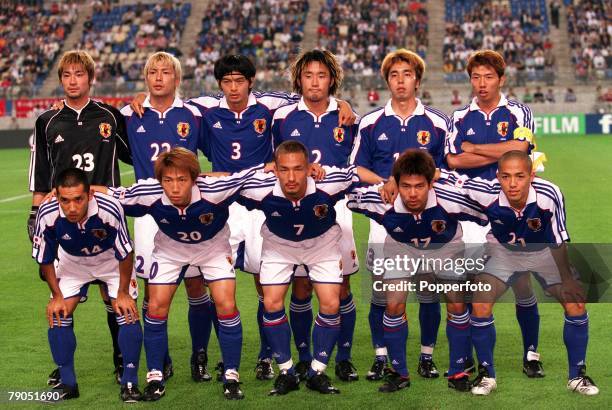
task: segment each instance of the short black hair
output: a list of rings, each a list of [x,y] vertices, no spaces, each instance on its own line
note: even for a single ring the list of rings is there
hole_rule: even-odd
[[[504,162],[512,159],[516,159],[524,161],[529,169],[532,170],[533,162],[529,154],[523,151],[517,150],[506,151],[499,159],[498,162],[498,168],[500,168]]]
[[[55,180],[55,187],[58,188],[62,187],[66,188],[70,188],[80,186],[78,185],[83,185],[85,192],[89,192],[90,188],[90,184],[88,180],[87,175],[83,170],[76,168],[67,168],[58,174]]]
[[[296,153],[302,153],[308,162],[309,160],[309,154],[307,149],[304,144],[298,141],[294,140],[288,140],[281,143],[276,149],[274,155],[274,161],[276,162],[281,154]]]
[[[238,72],[250,81],[254,76],[255,78],[256,70],[254,63],[247,57],[239,54],[225,55],[215,62],[214,67],[214,74],[215,78],[219,83],[223,77],[234,72]]]
[[[431,183],[435,175],[436,167],[435,163],[431,155],[427,151],[415,149],[409,149],[404,152],[397,160],[394,164],[392,174],[397,184],[399,184],[401,175],[421,175],[425,177],[428,183]]]

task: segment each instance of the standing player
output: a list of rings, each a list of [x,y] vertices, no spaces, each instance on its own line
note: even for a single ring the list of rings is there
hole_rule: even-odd
[[[95,67],[94,62],[90,55],[84,51],[67,51],[61,58],[58,65],[58,76],[65,93],[63,108],[44,112],[36,119],[34,143],[31,151],[29,181],[29,189],[33,192],[32,205],[28,221],[28,233],[32,241],[38,209],[45,195],[53,189],[55,178],[65,169],[72,167],[80,168],[85,172],[90,183],[114,186],[120,185],[120,179],[118,159],[131,164],[131,157],[123,117],[115,108],[109,105],[90,99],[90,89],[94,79]],[[118,383],[121,372],[122,360],[117,338],[119,328],[108,296],[101,287],[102,297],[106,307],[108,324],[113,341],[113,360]],[[59,372],[56,368],[49,376],[49,384],[59,383]],[[86,287],[82,294],[86,298]]]
[[[423,105],[416,95],[421,83],[425,69],[425,62],[416,54],[403,48],[388,54],[384,59],[381,68],[381,73],[391,93],[391,98],[385,106],[377,109],[362,118],[351,158],[354,164],[367,168],[384,178],[388,178],[391,174],[393,163],[405,150],[411,148],[425,150],[431,154],[438,168],[444,167],[444,143],[450,128],[450,122],[447,116],[439,111]],[[439,301],[435,296],[418,293],[417,297],[420,303],[419,320],[421,331],[421,353],[419,359],[418,373],[425,378],[437,378],[439,374],[432,357],[441,318]],[[387,350],[384,343],[383,318],[385,310],[385,298],[382,292],[373,292],[369,316],[370,326],[376,358],[372,367],[366,376],[367,380],[381,380],[387,361]],[[379,223],[371,220],[366,264],[372,273],[372,261],[377,258],[382,258],[382,249],[387,233]]]
[[[467,70],[475,97],[469,105],[453,113],[453,128],[446,145],[446,157],[449,167],[472,178],[477,177],[489,180],[495,179],[498,159],[506,152],[513,150],[528,152],[533,148],[531,144],[534,127],[531,110],[521,103],[508,99],[500,92],[505,82],[505,61],[499,53],[491,50],[482,50],[473,54],[468,61]],[[521,329],[524,347],[523,364],[523,371],[529,378],[545,376],[537,351],[539,327],[539,314],[536,299],[530,281],[530,275],[524,275],[512,285],[516,298],[516,316]],[[482,227],[470,222],[463,222],[464,242],[469,245],[486,242],[486,234],[491,226]],[[514,132],[521,127],[528,128],[527,135]]]
[[[148,366],[147,385],[144,390],[143,399],[147,401],[158,401],[165,393],[165,382],[162,371],[168,346],[167,319],[172,298],[186,271],[187,266],[196,267],[207,282],[214,300],[219,323],[218,337],[225,368],[223,377],[225,398],[230,399],[240,399],[244,397],[239,384],[239,369],[242,344],[242,325],[235,301],[235,274],[232,262],[227,221],[229,214],[229,206],[246,180],[255,171],[249,170],[235,176],[222,179],[199,179],[200,167],[195,154],[183,147],[176,147],[167,152],[161,153],[155,164],[155,178],[139,182],[129,188],[111,189],[112,195],[120,201],[128,215],[135,216],[151,215],[159,229],[155,235],[149,275],[149,306],[144,318],[144,343]]]
[[[339,127],[339,110],[337,100],[333,97],[340,88],[343,80],[343,71],[335,56],[329,51],[312,50],[303,52],[298,57],[292,67],[292,80],[294,92],[303,95],[299,102],[279,108],[274,115],[272,126],[272,134],[275,146],[289,140],[295,140],[304,144],[310,153],[309,162],[341,168],[347,167],[358,125]],[[344,277],[340,295],[340,329],[335,372],[340,379],[346,381],[358,381],[358,375],[350,359],[356,319],[356,310],[350,288],[350,276],[359,270],[353,233],[352,214],[345,206],[346,200],[342,199],[335,205],[336,219],[342,230],[341,247]],[[311,303],[313,289],[303,264],[296,269],[293,282],[290,309],[290,322],[300,361],[296,366],[296,371],[301,378],[305,377],[312,360],[312,354],[310,350],[311,330],[313,317]]]
[[[275,177],[255,176],[254,181],[246,183],[238,200],[250,209],[260,209],[265,213],[266,219],[262,229],[263,242],[261,268],[261,284],[263,288],[265,312],[263,318],[266,337],[272,347],[280,371],[270,395],[282,395],[298,388],[299,378],[296,374],[291,357],[290,347],[291,331],[285,314],[284,299],[293,275],[298,265],[305,265],[319,301],[319,312],[316,319],[313,334],[314,357],[307,372],[307,387],[324,394],[339,393],[324,373],[340,331],[340,289],[343,278],[340,246],[341,230],[336,221],[336,214],[334,206],[360,177],[374,183],[382,181],[376,175],[364,169],[357,170],[353,167],[341,169],[328,167],[326,178],[317,183],[310,177],[309,151],[298,141],[285,141],[275,150]]]
[[[486,292],[475,292],[471,319],[471,336],[481,367],[471,392],[476,395],[487,395],[497,387],[493,353],[495,342],[495,329],[492,311],[496,299],[504,293],[515,278],[526,272],[532,272],[546,291],[559,300],[565,311],[563,338],[567,349],[569,370],[567,389],[585,395],[597,395],[599,390],[590,377],[586,375],[586,354],[588,338],[588,316],[585,306],[583,291],[571,270],[567,253],[568,234],[566,228],[566,220],[563,195],[557,186],[535,176],[531,159],[527,153],[515,150],[504,153],[498,161],[497,180],[467,179],[450,174],[447,180],[483,207],[491,223],[491,231],[487,237],[489,244],[487,251],[490,257],[478,279],[481,283],[490,284],[493,290]]]
[[[481,209],[468,200],[456,194],[449,186],[433,183],[436,166],[431,156],[424,150],[408,150],[401,155],[393,166],[393,177],[397,182],[399,194],[393,204],[385,204],[378,192],[379,187],[357,188],[349,196],[348,207],[375,220],[383,226],[388,234],[384,244],[384,257],[391,259],[405,255],[412,259],[427,258],[437,261],[455,260],[464,256],[464,245],[461,239],[462,233],[459,221],[467,219],[486,226],[488,220]],[[410,385],[406,360],[406,346],[408,335],[408,325],[405,311],[407,291],[386,291],[386,310],[383,318],[384,338],[393,370],[387,375],[385,384],[378,389],[382,392],[395,392]],[[469,315],[461,292],[450,292],[446,294],[448,315],[446,328],[449,345],[450,362],[448,380],[449,387],[462,391],[469,391],[471,387],[468,374],[464,372],[464,360],[471,345],[469,339]],[[458,283],[465,281],[465,271],[446,271],[434,264],[433,267],[422,267],[415,271],[400,271],[392,269],[384,274],[384,282],[399,283],[414,276],[439,282]]]
[[[39,264],[53,296],[46,307],[49,324],[48,338],[54,360],[59,368],[60,380],[53,387],[61,392],[61,399],[79,398],[79,391],[74,368],[74,356],[76,345],[72,316],[79,302],[82,287],[93,281],[100,281],[105,285],[114,310],[119,328],[118,340],[124,363],[123,373],[119,375],[121,379],[121,399],[125,402],[134,402],[142,399],[138,386],[138,366],[142,341],[142,332],[134,299],[137,297],[137,288],[130,288],[133,263],[133,253],[123,210],[115,199],[91,192],[86,171],[74,168],[66,168],[59,173],[56,180],[57,198],[41,206],[34,235],[33,256]]]
[[[205,154],[212,164],[213,171],[228,172],[233,173],[270,161],[272,157],[271,123],[274,110],[281,106],[295,102],[300,97],[279,93],[253,93],[256,70],[254,64],[244,55],[228,55],[221,58],[215,63],[214,74],[223,95],[221,99],[206,97],[195,98],[189,101],[202,108],[207,134],[204,140],[207,144]],[[262,326],[263,308],[262,290],[259,284],[259,271],[262,241],[260,233],[261,226],[265,218],[262,212],[256,210],[249,212],[242,206],[236,203],[231,205],[229,224],[231,232],[231,243],[236,267],[246,272],[252,273],[259,296],[259,301],[257,317],[260,337],[260,350],[255,370],[257,379],[264,380],[273,378],[274,374],[271,365],[271,349],[266,341]],[[348,104],[342,103],[340,122],[354,121],[353,114]],[[222,375],[222,362],[217,366]],[[138,112],[138,101],[133,104]]]
[[[143,117],[138,117],[128,105],[120,111],[126,118],[128,135],[133,154],[135,176],[137,181],[154,178],[154,164],[161,153],[170,151],[172,147],[181,146],[197,154],[198,149],[204,151],[202,116],[198,108],[190,104],[185,103],[177,96],[182,77],[181,65],[177,58],[166,52],[156,52],[149,57],[144,68],[145,81],[149,92],[143,103]],[[192,341],[191,367],[192,379],[197,382],[212,380],[207,368],[208,361],[207,348],[212,324],[209,299],[202,276],[196,267],[188,267],[185,276],[185,286],[189,303],[188,320]],[[146,215],[136,219],[134,224],[135,232],[136,274],[147,282],[149,277],[151,256],[153,249],[153,240],[158,228],[152,216]],[[170,356],[167,351],[163,370],[165,378],[169,378],[173,373]],[[149,297],[146,285],[143,306],[143,316],[147,313]]]

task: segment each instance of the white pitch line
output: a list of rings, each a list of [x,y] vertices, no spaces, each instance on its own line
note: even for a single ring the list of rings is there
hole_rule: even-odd
[[[30,193],[26,193],[28,194],[23,194],[11,197],[0,199],[0,203],[5,203],[10,202],[29,197],[33,194]],[[131,174],[135,171],[131,170],[128,170],[130,171],[125,171],[120,173],[122,176]]]

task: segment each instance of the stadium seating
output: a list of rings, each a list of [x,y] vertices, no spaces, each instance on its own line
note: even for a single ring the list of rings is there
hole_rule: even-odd
[[[249,56],[255,63],[258,73],[258,87],[263,89],[275,83],[272,79],[282,77],[292,56],[296,55],[303,37],[305,20],[308,12],[309,4],[306,0],[279,1],[275,0],[259,0],[243,2],[232,0],[211,0],[208,6],[199,35],[197,48],[191,51],[190,58],[193,63],[197,63],[197,70],[194,66],[194,81],[200,89],[216,89],[213,73],[214,62],[223,54],[238,53]]]
[[[447,82],[461,82],[466,81],[465,64],[470,54],[475,50],[483,48],[495,49],[503,54],[507,62],[509,79],[516,85],[524,85],[526,81],[544,81],[551,82],[554,77],[554,56],[552,52],[552,44],[548,38],[549,24],[545,0],[474,0],[470,1],[446,0],[445,8],[446,31],[444,40],[443,55],[445,78]]]
[[[28,2],[29,5],[3,2],[0,8],[0,89],[1,97],[32,97],[40,87],[49,73],[66,37],[70,32],[77,17],[76,8],[67,3],[60,5],[56,3],[50,6],[44,6],[42,2]]]
[[[609,1],[601,0],[584,0],[580,2],[566,1],[568,30],[571,50],[571,60],[575,67],[575,75],[577,79],[585,82],[591,79],[597,79],[612,78],[612,56],[609,51],[611,34],[612,18],[612,7]]]
[[[339,0],[326,0],[321,9],[319,17],[318,38],[318,46],[334,52],[340,60],[347,75],[347,86],[359,84],[364,89],[382,86],[378,73],[382,59],[389,52],[397,48],[404,47],[415,50],[425,59],[428,42],[427,36],[428,28],[428,16],[424,5],[425,1],[413,1],[361,0],[357,1]]]
[[[165,2],[161,4],[143,4],[121,5],[112,7],[108,5],[94,6],[94,13],[84,24],[83,34],[79,47],[91,53],[96,63],[97,80],[96,93],[101,94],[119,94],[143,89],[142,71],[148,55],[155,51],[168,51],[178,56],[180,52],[178,48],[181,35],[191,11],[191,3]]]

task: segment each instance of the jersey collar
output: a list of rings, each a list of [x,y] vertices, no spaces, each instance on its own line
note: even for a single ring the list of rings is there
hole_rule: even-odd
[[[416,115],[424,115],[425,113],[424,105],[422,103],[420,99],[416,98],[417,105],[416,105],[415,109],[409,118]],[[395,116],[399,118],[401,118],[400,116],[395,113],[392,107],[392,103],[390,98],[384,108],[384,112],[386,116]]]
[[[245,112],[249,107],[257,104],[257,99],[253,93],[251,92],[249,95],[247,105]],[[230,110],[227,100],[225,96],[224,96],[220,99],[219,103],[219,107],[222,108]]]
[[[308,176],[307,181],[307,186],[306,191],[304,197],[305,197],[312,194],[316,192],[316,184],[313,178]],[[277,178],[277,180],[273,188],[273,195],[275,196],[284,198],[292,202],[294,202],[286,197],[282,190],[280,183],[280,182]],[[300,200],[296,203],[299,204]]]
[[[473,97],[472,101],[470,104],[469,110],[472,111],[479,111],[480,109],[479,105],[477,103],[477,97]],[[497,105],[497,108],[508,105],[508,101],[506,97],[502,92],[500,95],[500,99]]]
[[[399,194],[395,200],[394,204],[394,208],[397,213],[402,213],[406,214],[408,213],[412,214],[412,212],[407,209],[404,204]],[[435,207],[437,204],[437,197],[433,188],[429,190],[427,202],[424,210]]]
[[[88,98],[87,103],[79,110],[76,109],[72,107],[67,103],[66,99],[63,100],[64,106],[79,114],[92,102],[91,98]]]
[[[528,205],[537,201],[537,195],[535,190],[533,186],[531,185],[530,185],[528,197],[524,208],[520,210],[513,209],[503,191],[500,191],[499,196],[499,204],[500,206],[512,208],[515,212],[518,211],[522,212],[527,206]]]
[[[186,208],[182,210],[172,204],[172,203],[165,193],[164,191],[161,196],[161,200],[162,204],[167,206],[171,206],[175,208],[179,211],[179,214],[185,214],[188,207],[196,202],[202,199],[201,193],[197,185],[193,184],[191,192],[191,199],[190,203]]]
[[[174,99],[171,106],[163,113],[161,113],[152,107],[150,100],[150,96],[148,94],[143,103],[143,108],[147,108],[159,114],[161,118],[162,117],[165,117],[165,114],[174,108],[182,108],[184,104],[182,100],[177,96],[176,95]]]
[[[338,110],[338,105],[337,101],[334,97],[330,97],[327,109],[326,108],[326,113],[332,112]],[[300,111],[304,111],[311,112],[305,102],[303,97],[301,97],[297,105],[297,109]]]

